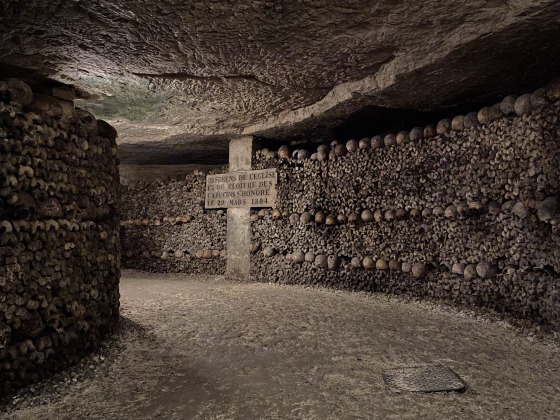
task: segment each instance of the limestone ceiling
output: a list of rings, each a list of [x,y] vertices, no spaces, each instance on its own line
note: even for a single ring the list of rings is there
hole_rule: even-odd
[[[510,93],[539,87],[552,77],[560,74],[560,2],[556,0],[355,0],[337,1],[315,0],[267,1],[79,0],[3,0],[0,5],[0,63],[34,71],[38,75],[76,86],[83,97],[78,104],[117,126],[124,161],[143,162],[219,161],[225,159],[228,139],[241,134],[253,134],[273,139],[325,140],[352,115],[363,115],[359,125],[373,132],[384,128],[386,109],[444,112],[460,104],[475,106]]]

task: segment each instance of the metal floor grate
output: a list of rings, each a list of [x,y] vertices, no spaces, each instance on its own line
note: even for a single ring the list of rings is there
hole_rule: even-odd
[[[397,390],[415,392],[461,392],[465,390],[465,383],[452,370],[445,366],[439,365],[431,365],[427,366],[421,366],[392,369],[381,374],[386,385],[391,388]]]

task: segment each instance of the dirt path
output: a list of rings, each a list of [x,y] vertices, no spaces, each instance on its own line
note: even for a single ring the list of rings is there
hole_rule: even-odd
[[[283,419],[291,418],[326,419],[560,419],[560,352],[557,347],[520,335],[507,324],[476,319],[458,312],[425,304],[400,302],[386,297],[264,284],[236,284],[213,278],[154,275],[127,271],[123,277],[121,288],[124,332],[115,344],[119,347],[90,376],[59,388],[50,382],[44,404],[38,396],[4,416],[8,419]],[[385,388],[380,375],[385,369],[434,362],[448,365],[466,381],[469,390],[462,394],[421,394],[397,393]],[[35,394],[42,392],[40,385],[35,387]]]

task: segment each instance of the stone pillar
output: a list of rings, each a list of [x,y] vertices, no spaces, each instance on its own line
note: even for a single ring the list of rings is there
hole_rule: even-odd
[[[250,224],[250,208],[229,208],[227,211],[227,261],[226,276],[242,279],[248,279],[250,275],[250,243],[251,239]],[[256,147],[256,142],[251,136],[231,140],[229,147],[229,172],[251,170],[252,162]]]

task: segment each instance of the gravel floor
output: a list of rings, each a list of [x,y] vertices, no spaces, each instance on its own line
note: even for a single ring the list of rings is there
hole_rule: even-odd
[[[292,418],[325,419],[560,419],[560,351],[554,341],[538,340],[508,325],[447,308],[416,302],[407,303],[382,296],[266,284],[231,283],[220,278],[157,275],[125,271],[121,285],[123,325],[119,335],[110,339],[99,353],[88,356],[82,365],[61,373],[52,379],[23,390],[8,401],[0,415],[7,419],[282,419]],[[380,374],[387,369],[435,362],[449,366],[468,384],[466,393],[432,394],[397,393],[384,387]]]

